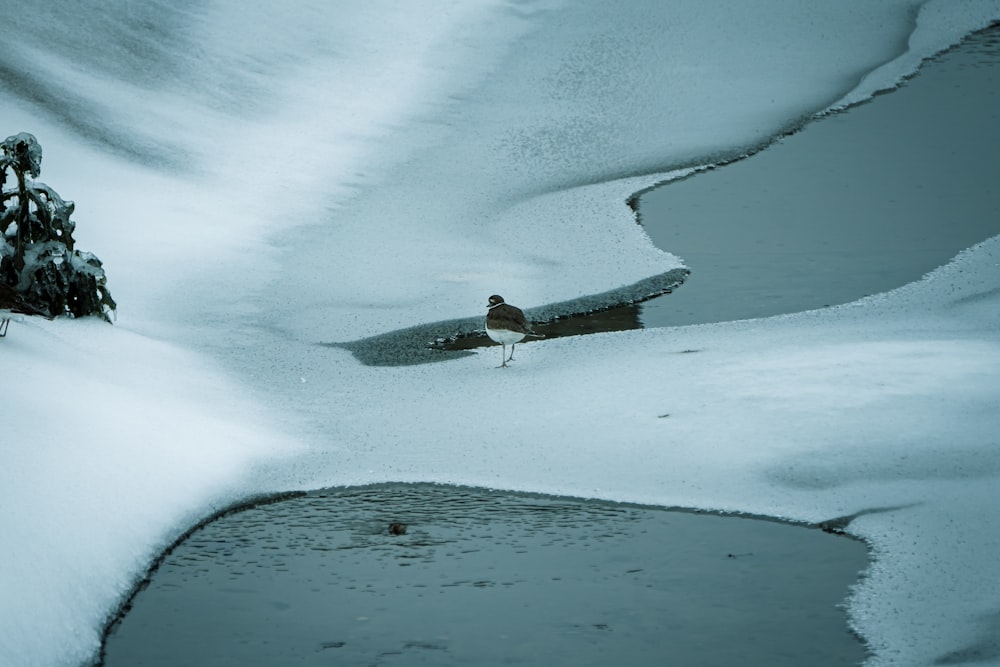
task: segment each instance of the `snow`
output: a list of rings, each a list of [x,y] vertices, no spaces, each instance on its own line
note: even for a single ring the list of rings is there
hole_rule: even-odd
[[[774,318],[531,342],[503,372],[494,347],[444,363],[371,367],[330,343],[352,341],[420,324],[484,315],[487,296],[497,292],[524,309],[619,289],[681,266],[678,258],[654,248],[622,202],[642,188],[754,149],[820,110],[862,100],[913,72],[921,59],[1000,18],[1000,3],[967,1],[705,3],[679,0],[609,8],[602,2],[451,2],[429,11],[415,3],[284,4],[215,2],[202,9],[36,1],[0,26],[6,71],[0,115],[5,134],[32,131],[45,149],[41,179],[76,204],[77,244],[101,257],[119,307],[118,322],[16,320],[0,344],[5,393],[0,402],[0,536],[0,665],[82,665],[95,656],[103,624],[158,551],[200,518],[240,498],[261,493],[380,481],[434,481],[771,515],[804,522],[858,514],[847,530],[871,543],[877,561],[850,597],[851,622],[874,650],[871,666],[999,660],[994,631],[1000,607],[1000,527],[995,510],[1000,470],[1000,238],[980,244],[917,283],[846,306]]]

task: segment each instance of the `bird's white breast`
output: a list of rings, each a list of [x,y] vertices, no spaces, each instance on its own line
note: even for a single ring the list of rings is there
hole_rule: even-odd
[[[526,336],[523,333],[501,329],[492,329],[487,327],[486,331],[488,336],[495,342],[510,345],[521,341]]]

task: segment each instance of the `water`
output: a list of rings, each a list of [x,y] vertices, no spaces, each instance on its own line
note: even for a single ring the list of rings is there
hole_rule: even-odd
[[[632,665],[852,665],[864,659],[863,645],[849,633],[841,604],[868,559],[864,544],[840,536],[771,521],[673,511],[657,508],[426,484],[396,484],[323,491],[234,513],[203,526],[169,553],[106,642],[105,667],[236,665],[509,665],[513,664]],[[405,522],[406,534],[397,536],[387,530],[391,522]]]
[[[639,200],[640,218],[656,245],[682,257],[693,272],[680,290],[642,305],[639,318],[644,326],[671,326],[771,316],[840,304],[905,285],[943,264],[964,249],[1000,233],[1000,188],[997,184],[997,156],[1000,152],[1000,26],[972,35],[963,44],[930,61],[904,87],[843,113],[823,118],[752,157],[644,193]]]

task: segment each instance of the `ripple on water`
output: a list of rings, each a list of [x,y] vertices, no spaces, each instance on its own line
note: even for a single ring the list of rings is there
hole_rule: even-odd
[[[771,521],[672,511],[650,507],[425,484],[391,484],[316,492],[226,515],[198,529],[167,555],[106,642],[105,666],[165,665],[496,664],[663,664],[664,659],[680,664],[850,665],[864,659],[863,646],[847,631],[847,619],[840,605],[868,558],[863,544],[815,530]],[[406,523],[406,534],[392,535],[388,528],[391,522]]]

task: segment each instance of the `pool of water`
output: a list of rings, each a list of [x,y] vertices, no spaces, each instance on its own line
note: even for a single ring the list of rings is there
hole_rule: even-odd
[[[626,665],[854,665],[866,656],[861,642],[849,633],[842,603],[869,560],[863,543],[823,531],[771,521],[631,505],[426,484],[390,484],[316,492],[232,513],[202,526],[167,554],[107,638],[105,667],[237,665],[241,667],[284,665]],[[405,523],[405,534],[392,535],[390,523]]]
[[[642,326],[672,326],[772,316],[845,303],[905,285],[949,261],[961,251],[1000,233],[1000,186],[997,178],[1000,144],[1000,25],[973,35],[957,47],[925,63],[917,75],[899,89],[844,112],[822,118],[751,157],[643,193],[634,204],[655,245],[681,257],[692,271],[684,285],[670,294],[637,306]]]

